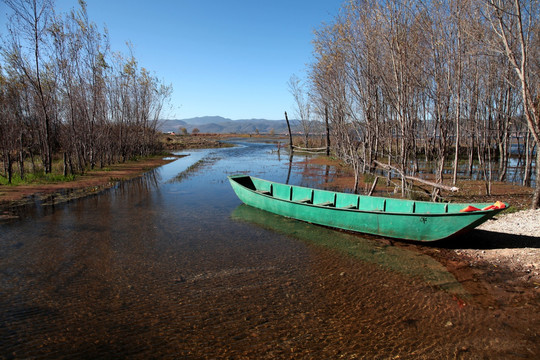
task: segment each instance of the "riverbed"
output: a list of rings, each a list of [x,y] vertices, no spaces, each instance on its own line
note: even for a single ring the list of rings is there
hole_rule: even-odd
[[[537,292],[495,286],[464,264],[443,262],[430,255],[446,251],[443,247],[425,251],[424,247],[337,231],[276,216],[241,204],[228,184],[227,175],[241,173],[302,186],[318,186],[322,177],[337,176],[338,169],[302,161],[289,161],[288,155],[278,152],[275,143],[243,142],[232,148],[193,150],[186,156],[97,195],[63,203],[40,200],[0,226],[0,358],[167,358],[347,358],[449,358],[532,359],[540,356],[540,300]]]

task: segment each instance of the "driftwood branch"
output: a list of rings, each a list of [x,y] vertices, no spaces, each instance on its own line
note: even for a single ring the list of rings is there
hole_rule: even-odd
[[[391,165],[382,163],[376,160],[373,160],[373,163],[389,171],[395,171],[399,173],[402,177],[408,180],[415,181],[437,188],[448,191],[455,192],[459,191],[459,188],[452,186],[448,186],[443,184],[437,183],[427,180],[412,176],[406,175],[399,169]]]
[[[314,154],[319,154],[319,155],[323,152],[319,151],[311,151],[303,150],[299,150],[299,152],[303,153]]]
[[[316,148],[305,148],[293,145],[293,149],[297,149],[301,151],[314,151],[312,152],[322,151],[326,150],[326,147]]]
[[[373,196],[372,195],[378,182],[379,178],[380,177],[376,176],[370,189],[367,195],[369,196]]]

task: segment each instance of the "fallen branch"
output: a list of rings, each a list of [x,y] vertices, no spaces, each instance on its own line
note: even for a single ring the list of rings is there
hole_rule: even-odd
[[[376,186],[379,179],[379,178],[380,177],[376,176],[371,187],[371,188],[368,193],[367,196],[372,196],[372,195],[374,191]]]
[[[376,160],[373,160],[373,163],[389,171],[394,171],[399,172],[400,176],[408,180],[415,181],[437,188],[451,192],[455,192],[459,191],[459,188],[453,186],[449,186],[439,183],[437,183],[427,180],[412,176],[406,175],[399,169],[391,165],[382,163]]]
[[[293,149],[297,149],[303,151],[310,151],[314,152],[325,151],[326,149],[326,147],[318,148],[304,148],[297,146],[293,145]]]
[[[317,154],[321,154],[323,152],[321,151],[312,151],[302,150],[298,150],[299,153]]]

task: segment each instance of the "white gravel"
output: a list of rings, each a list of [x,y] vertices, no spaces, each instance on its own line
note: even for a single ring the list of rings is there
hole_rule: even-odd
[[[505,214],[504,213],[495,220],[489,221],[479,226],[478,229],[502,233],[535,237],[540,237],[540,209],[535,210],[526,210],[513,213]]]

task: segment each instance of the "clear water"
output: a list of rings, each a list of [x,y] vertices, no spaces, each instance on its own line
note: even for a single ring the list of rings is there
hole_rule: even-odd
[[[386,241],[341,232],[276,216],[242,205],[231,190],[226,175],[244,172],[271,180],[309,186],[319,183],[318,176],[334,176],[336,169],[305,164],[289,166],[289,159],[276,153],[276,145],[245,142],[234,148],[189,151],[189,155],[99,195],[67,203],[27,208],[20,219],[0,225],[0,358],[90,359],[101,358],[173,358],[177,359],[226,358],[308,358],[312,359],[357,358],[493,359],[536,358],[540,355],[538,296],[518,304],[499,303],[493,291],[461,282],[436,260],[417,251],[414,246],[400,247]]]

